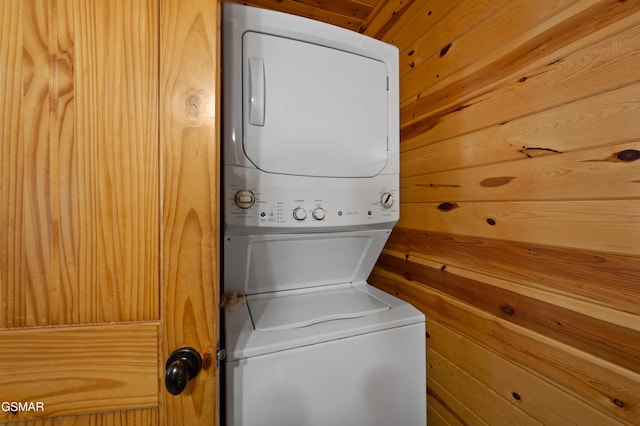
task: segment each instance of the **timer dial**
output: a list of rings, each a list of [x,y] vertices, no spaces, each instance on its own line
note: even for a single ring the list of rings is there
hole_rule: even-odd
[[[240,190],[235,193],[234,200],[235,204],[242,209],[248,209],[252,207],[255,203],[255,196],[252,191],[248,190]]]
[[[386,192],[381,195],[380,199],[380,203],[383,208],[388,209],[392,207],[394,203],[394,197],[392,193]]]

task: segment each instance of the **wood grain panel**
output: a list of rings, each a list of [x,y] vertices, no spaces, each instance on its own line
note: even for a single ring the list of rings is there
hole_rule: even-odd
[[[329,0],[331,7],[324,3],[308,2],[293,0],[279,0],[276,5],[272,0],[230,0],[250,6],[274,10],[304,17],[332,24],[355,31],[359,31],[364,15],[368,14],[366,11],[372,10],[370,5],[350,0],[345,1],[339,0]]]
[[[58,2],[3,2],[3,23],[3,38],[16,45],[15,52],[9,48],[2,86],[13,85],[13,89],[2,95],[3,128],[9,131],[2,140],[2,264],[3,324],[8,327],[157,319],[158,271],[158,179],[157,108],[157,12],[154,2],[141,2],[128,8],[117,2],[90,3],[71,0]],[[18,3],[25,7],[13,10],[4,5]]]
[[[378,6],[370,13],[368,18],[362,24],[359,31],[367,35],[377,39],[383,39],[393,27],[409,19],[415,12],[416,0],[386,0],[380,2]]]
[[[469,304],[490,314],[594,355],[640,374],[640,366],[637,361],[637,355],[640,351],[640,319],[636,319],[635,328],[621,326],[560,306],[553,304],[552,294],[546,294],[543,300],[518,292],[516,288],[512,290],[494,286],[490,284],[459,275],[450,268],[431,267],[412,260],[411,256],[399,258],[388,254],[383,254],[378,264],[386,270],[440,291],[451,297]],[[597,311],[599,307],[593,306],[589,311]]]
[[[451,209],[449,204],[436,203],[406,204],[401,205],[400,220],[397,226],[422,230],[545,245],[634,256],[640,256],[640,219],[637,200],[616,200],[612,201],[482,202],[455,203],[455,208]]]
[[[427,2],[426,15],[417,14],[413,20],[401,30],[399,34],[388,40],[401,48],[399,65],[401,78],[418,67],[426,61],[439,53],[450,43],[460,37],[459,29],[464,27],[465,33],[479,23],[488,15],[503,4],[506,0],[467,0],[465,1],[437,1]]]
[[[614,310],[640,315],[640,289],[634,284],[640,281],[640,262],[637,258],[585,251],[579,252],[558,248],[528,244],[429,232],[395,227],[386,247],[411,255],[429,259],[447,268],[457,267],[504,279],[511,285],[522,285],[571,296],[576,299],[594,302]],[[609,317],[609,321],[627,326],[622,320],[616,321]],[[558,303],[558,296],[547,296],[554,299]],[[571,309],[580,310],[576,305]],[[582,309],[583,314],[590,311]]]
[[[0,368],[3,373],[3,379],[0,383],[0,401],[21,401],[44,402],[44,411],[10,413],[0,410],[0,421],[16,420],[45,416],[50,417],[95,412],[97,406],[103,412],[158,406],[158,323],[130,323],[129,324],[17,329],[0,331],[2,346],[0,353]]]
[[[446,422],[443,424],[460,425],[482,425],[486,424],[482,419],[467,406],[465,401],[457,397],[458,392],[450,392],[451,388],[446,387],[433,377],[427,376],[427,382],[428,404],[435,408],[440,417]],[[431,426],[431,412],[428,412],[428,425]],[[443,380],[445,383],[449,380]],[[429,355],[429,350],[426,354]]]
[[[410,302],[438,322],[483,345],[499,355],[534,372],[542,378],[580,398],[583,402],[627,424],[637,424],[640,420],[640,375],[619,367],[578,350],[559,343],[523,328],[487,314],[418,283],[408,281],[402,277],[376,268],[369,281],[381,289]]]
[[[405,177],[475,166],[569,152],[589,148],[630,141],[638,138],[638,123],[640,123],[640,84],[634,84],[534,114],[438,142],[407,150],[409,144],[401,144],[401,176]]]
[[[563,18],[572,17],[571,13],[561,13],[574,2],[579,11],[593,4],[596,0],[588,2],[577,2],[573,0],[545,0],[539,3],[539,8],[531,8],[529,4],[520,2],[504,2],[500,4],[491,3],[490,15],[483,17],[485,10],[478,10],[480,21],[471,27],[461,27],[456,23],[452,24],[458,34],[450,34],[452,38],[431,47],[438,53],[429,55],[426,60],[403,76],[404,87],[401,91],[400,99],[403,104],[412,98],[416,100],[414,109],[424,104],[423,100],[424,96],[439,87],[452,83],[452,79],[457,78],[459,73],[474,64],[487,66],[500,55],[503,55],[517,46],[514,41],[525,42],[537,33],[547,30]],[[474,86],[468,87],[472,78],[468,77],[466,90],[477,88],[479,84],[486,85],[489,75],[482,75],[483,79],[473,78]],[[522,64],[515,63],[510,66],[503,62],[500,69],[492,78],[499,77],[499,72],[507,72]],[[518,63],[527,57],[517,58],[513,55],[510,59],[516,59]],[[465,28],[463,33],[458,32],[460,28]],[[526,33],[526,39],[519,38]],[[459,92],[448,90],[449,94]]]
[[[432,386],[426,390],[431,393],[428,396],[427,410],[428,426],[464,426],[464,424],[449,407],[445,406],[441,398],[435,392]]]
[[[520,424],[535,425],[543,425],[541,423],[521,409],[519,404],[514,404],[502,397],[493,390],[448,360],[432,349],[429,349],[427,353],[429,368],[427,375],[427,386],[436,387],[436,391],[441,397],[447,393],[441,391],[446,387],[442,383],[446,383],[447,388],[456,390],[456,398],[462,402],[467,410],[477,416],[477,420],[471,418],[463,420],[465,424],[475,424],[478,420],[488,425]],[[456,412],[462,412],[457,408]]]
[[[162,153],[162,227],[161,240],[163,257],[161,298],[163,326],[162,359],[166,359],[173,350],[183,346],[191,346],[200,352],[203,358],[203,369],[189,385],[188,389],[177,397],[162,391],[162,410],[163,424],[169,425],[206,424],[218,421],[216,346],[219,338],[218,318],[219,268],[219,167],[218,84],[219,4],[208,0],[188,1],[170,0],[162,2],[160,14],[161,30],[161,91],[160,111],[161,119],[160,138]]]
[[[22,311],[23,303],[14,308],[13,300],[23,300],[21,286],[7,285],[12,280],[24,282],[25,269],[22,262],[22,257],[12,255],[24,251],[19,233],[22,228],[23,212],[24,178],[22,168],[24,161],[24,144],[15,143],[22,139],[22,82],[23,66],[22,61],[24,22],[23,2],[9,1],[1,1],[0,6],[0,62],[2,66],[2,73],[0,77],[0,129],[2,141],[0,150],[0,328],[4,328],[17,317],[25,316]]]
[[[393,18],[386,23],[376,22],[377,31],[384,30],[379,39],[396,46],[408,46],[426,32],[432,32],[431,28],[439,22],[452,8],[461,3],[461,0],[449,1],[444,2],[436,0],[423,0],[407,3],[403,9],[403,13],[397,17],[392,13]],[[368,28],[366,21],[363,25],[367,29],[363,32],[368,35],[373,33],[374,27]],[[406,52],[402,52],[401,57],[412,57]],[[383,20],[381,14],[378,19]],[[401,74],[403,68],[400,64]]]
[[[494,400],[505,400],[531,416],[530,422],[536,421],[546,425],[585,425],[589,424],[608,425],[620,424],[618,420],[612,418],[528,371],[512,363],[495,353],[459,334],[435,320],[429,318],[427,325],[429,351],[427,355],[430,367],[427,376],[443,377],[444,373],[453,369],[452,364],[466,373],[471,380],[476,380],[491,389],[495,396],[486,406],[492,407]],[[463,380],[455,389],[462,389],[466,396],[471,391]],[[454,384],[444,377],[442,381],[450,389]],[[446,366],[446,371],[439,371],[435,363]],[[485,407],[477,407],[474,411],[482,411]],[[486,392],[481,388],[476,391],[481,394]],[[496,421],[488,424],[498,424]]]
[[[124,425],[129,426],[144,426],[157,425],[159,420],[158,409],[142,409],[138,410],[132,410],[120,412],[99,413],[91,415],[83,415],[33,420],[16,423],[12,423],[13,425],[26,426],[120,426]]]
[[[436,323],[452,331],[441,335],[439,351],[431,337],[428,354],[441,354],[439,379],[431,377],[428,390],[429,416],[444,424],[489,423],[485,407],[510,402],[544,424],[639,424],[637,352],[640,297],[636,283],[640,281],[637,156],[640,115],[639,44],[640,3],[611,0],[551,0],[534,10],[523,3],[493,0],[437,3],[452,8],[447,14],[415,17],[401,26],[425,29],[403,32],[397,20],[385,33],[398,42],[401,54],[401,219],[369,281],[417,305],[428,315],[427,325]]]
[[[633,175],[640,162],[640,140],[629,143],[563,154],[559,153],[543,157],[434,173],[421,176],[414,176],[401,179],[402,198],[405,203],[424,202],[511,200],[567,200],[640,198],[640,175]]]
[[[401,134],[404,141],[420,136],[420,141],[411,142],[418,145],[434,142],[511,120],[529,114],[627,85],[638,81],[637,74],[632,71],[640,66],[640,54],[636,49],[640,35],[640,29],[633,26],[640,11],[640,4],[632,2],[614,3],[608,11],[589,9],[590,13],[597,12],[597,16],[580,16],[570,19],[563,25],[546,32],[509,52],[497,51],[482,61],[495,61],[464,72],[470,72],[466,77],[459,75],[450,75],[451,83],[428,94],[422,93],[418,100],[407,104],[401,108]],[[586,26],[580,31],[569,31],[564,25]],[[570,41],[558,36],[565,33],[573,37]],[[607,39],[597,42],[603,35],[609,35]],[[622,33],[617,32],[628,27],[632,27]],[[597,25],[597,32],[593,29],[592,24]],[[557,51],[552,48],[557,42]]]

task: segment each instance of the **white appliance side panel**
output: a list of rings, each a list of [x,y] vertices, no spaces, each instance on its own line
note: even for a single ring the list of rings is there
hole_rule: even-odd
[[[227,426],[253,425],[274,426],[322,426],[331,425],[354,426],[387,426],[391,425],[422,426],[426,425],[426,378],[424,328],[424,323],[358,336],[237,361],[226,364],[226,388]]]
[[[243,95],[244,149],[247,156],[258,169],[271,173],[331,177],[368,177],[378,175],[388,162],[388,73],[386,65],[381,61],[336,49],[288,38],[247,31],[243,37]]]

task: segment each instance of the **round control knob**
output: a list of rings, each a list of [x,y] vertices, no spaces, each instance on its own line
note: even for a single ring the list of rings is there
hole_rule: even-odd
[[[253,193],[249,190],[241,190],[236,192],[234,199],[235,204],[242,209],[248,209],[255,204],[255,197]]]
[[[298,207],[294,209],[293,214],[294,219],[298,220],[299,221],[304,221],[302,220],[306,219],[306,213],[305,209],[301,207]]]
[[[317,220],[323,220],[325,217],[325,211],[323,208],[319,207],[318,207],[314,209],[312,213],[313,218]]]
[[[388,209],[392,207],[394,202],[394,198],[392,193],[386,192],[381,195],[380,202],[383,208]]]

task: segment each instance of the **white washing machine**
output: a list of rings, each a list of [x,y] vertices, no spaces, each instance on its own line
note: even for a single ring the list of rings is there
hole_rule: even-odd
[[[425,316],[412,306],[367,284],[366,280],[399,216],[398,49],[357,33],[299,17],[228,3],[223,5],[223,117],[224,291],[240,293],[247,301],[224,311],[225,366],[225,416],[227,425],[426,425]]]

